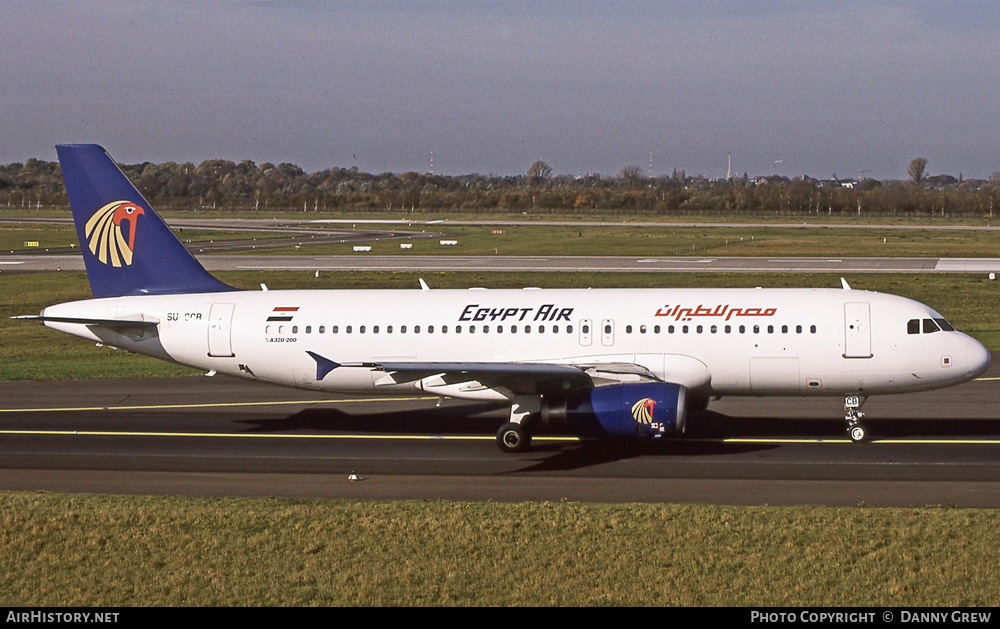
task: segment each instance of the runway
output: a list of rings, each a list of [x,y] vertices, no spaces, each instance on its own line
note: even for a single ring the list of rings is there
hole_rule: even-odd
[[[830,273],[843,274],[866,273],[980,273],[1000,272],[1000,258],[796,258],[716,257],[544,256],[376,255],[361,253],[353,255],[214,255],[195,254],[208,271],[400,271],[423,272],[582,272],[676,273],[697,272],[732,273]],[[57,255],[38,254],[0,254],[0,273],[25,272],[84,271],[82,256],[69,254]]]
[[[218,376],[94,381],[0,382],[0,490],[343,499],[424,499],[516,501],[659,502],[735,504],[1000,507],[1000,367],[995,356],[992,368],[978,380],[938,392],[871,398],[865,406],[872,442],[852,445],[844,436],[840,399],[729,398],[712,403],[708,412],[692,418],[685,436],[653,443],[584,441],[562,435],[539,435],[528,453],[505,456],[495,446],[494,433],[507,416],[504,407],[431,398],[376,398],[304,392]]]

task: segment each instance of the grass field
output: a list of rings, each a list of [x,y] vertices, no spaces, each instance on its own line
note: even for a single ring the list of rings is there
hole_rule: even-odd
[[[645,227],[618,224],[606,226],[460,226],[444,225],[391,228],[397,231],[434,231],[446,234],[447,239],[459,241],[457,245],[441,246],[438,238],[411,240],[412,249],[401,250],[398,242],[370,241],[279,249],[256,254],[341,255],[352,254],[354,244],[372,245],[372,254],[391,255],[497,255],[520,256],[551,255],[614,256],[674,256],[695,255],[791,257],[816,256],[841,258],[846,257],[1000,257],[1000,237],[993,232],[948,230],[808,229],[745,227]]]
[[[572,503],[314,502],[267,499],[203,499],[0,494],[0,597],[7,606],[306,606],[389,605],[574,606],[578,605],[895,607],[900,606],[994,606],[1000,594],[996,571],[1000,556],[996,511],[941,508],[921,509],[726,507],[691,505],[592,505]]]

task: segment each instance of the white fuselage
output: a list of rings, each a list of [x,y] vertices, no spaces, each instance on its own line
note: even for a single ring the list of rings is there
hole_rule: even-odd
[[[942,317],[923,304],[905,298],[865,291],[830,289],[528,289],[524,290],[323,290],[236,292],[108,298],[60,304],[45,309],[43,316],[100,319],[143,319],[158,323],[129,329],[47,321],[49,327],[114,346],[208,370],[287,385],[346,392],[410,390],[421,383],[398,383],[368,363],[478,363],[635,364],[662,380],[682,384],[698,395],[866,395],[924,390],[960,383],[984,371],[990,356],[979,342],[942,324],[925,325]],[[316,361],[307,351],[345,366],[319,375]],[[446,395],[483,399],[484,393],[469,387],[443,391]]]

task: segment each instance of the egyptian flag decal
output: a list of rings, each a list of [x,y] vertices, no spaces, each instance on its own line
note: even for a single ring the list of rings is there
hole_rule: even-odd
[[[299,307],[275,307],[267,320],[269,322],[275,321],[276,322],[287,322],[292,320],[294,314],[298,311]]]

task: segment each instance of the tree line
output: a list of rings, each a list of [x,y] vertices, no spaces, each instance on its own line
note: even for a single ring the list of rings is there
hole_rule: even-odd
[[[1000,172],[985,180],[966,180],[945,175],[926,176],[926,159],[911,161],[910,180],[822,180],[809,177],[740,177],[728,179],[710,179],[675,171],[666,176],[647,177],[639,166],[628,166],[612,177],[555,175],[544,161],[535,162],[522,176],[470,175],[454,176],[412,172],[371,174],[352,168],[333,168],[309,174],[295,164],[208,159],[200,164],[168,162],[121,165],[123,171],[156,207],[185,210],[268,211],[282,210],[354,212],[453,212],[683,215],[714,214],[737,215],[801,215],[948,216],[990,217],[1000,209]],[[0,208],[31,209],[67,205],[59,164],[30,158],[25,162],[0,166]]]

